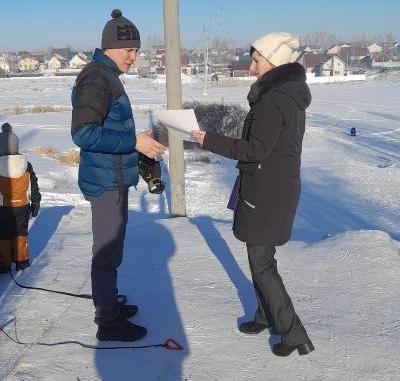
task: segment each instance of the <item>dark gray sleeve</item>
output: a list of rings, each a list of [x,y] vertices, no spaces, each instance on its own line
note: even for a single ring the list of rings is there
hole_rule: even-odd
[[[203,146],[205,149],[225,157],[246,162],[261,162],[271,153],[278,139],[283,127],[283,115],[281,111],[276,105],[271,102],[265,107],[261,107],[255,112],[248,140],[244,139],[235,139],[207,131],[205,137]]]
[[[28,162],[27,169],[27,173],[28,171],[30,175],[31,195],[31,202],[36,203],[40,203],[41,199],[41,194],[39,190],[38,181],[32,166],[30,162]]]
[[[102,124],[110,108],[112,101],[112,92],[110,84],[106,74],[98,68],[93,68],[82,74],[81,78],[78,79],[72,94],[72,103],[73,107],[72,114],[72,131],[87,124],[98,125]]]

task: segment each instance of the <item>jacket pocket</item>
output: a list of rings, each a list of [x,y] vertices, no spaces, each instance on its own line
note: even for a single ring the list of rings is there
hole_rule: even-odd
[[[243,206],[250,210],[254,210],[257,206],[256,197],[257,191],[257,187],[259,187],[259,176],[261,167],[261,163],[245,163],[239,162],[237,166],[240,171],[241,182],[240,187],[240,199],[243,204]]]
[[[256,215],[256,209],[251,207],[245,200],[240,200],[235,211],[234,220],[233,230],[236,237],[242,241],[247,242],[253,230],[254,222]]]
[[[253,204],[252,204],[248,201],[244,199],[242,200],[241,200],[243,204],[246,208],[254,209],[257,207]]]

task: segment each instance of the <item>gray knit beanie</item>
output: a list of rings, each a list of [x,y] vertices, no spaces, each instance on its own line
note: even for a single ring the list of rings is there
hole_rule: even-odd
[[[134,24],[129,20],[122,16],[122,12],[118,9],[114,9],[111,14],[112,19],[107,22],[103,30],[102,37],[102,49],[125,48],[140,48],[141,45],[140,40],[140,35],[138,30]]]
[[[12,128],[10,124],[8,123],[4,123],[1,128],[2,132],[0,134],[0,155],[17,154],[19,151],[19,140],[17,136],[13,131],[12,133]]]

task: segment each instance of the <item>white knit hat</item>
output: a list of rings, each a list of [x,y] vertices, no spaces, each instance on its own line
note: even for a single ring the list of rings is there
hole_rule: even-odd
[[[262,36],[252,43],[252,47],[256,50],[271,63],[275,66],[279,66],[285,64],[295,62],[300,55],[298,49],[300,45],[298,37],[290,33],[278,32],[274,32]]]

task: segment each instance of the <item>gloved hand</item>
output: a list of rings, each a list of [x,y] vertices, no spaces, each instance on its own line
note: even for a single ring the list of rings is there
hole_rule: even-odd
[[[143,179],[147,182],[150,193],[161,194],[165,188],[165,184],[161,178],[161,168],[159,162],[144,155],[140,153],[139,160],[139,172]]]
[[[164,191],[165,187],[165,183],[160,179],[158,178],[156,178],[149,181],[148,186],[150,193],[159,194],[160,194]]]
[[[36,203],[32,202],[30,205],[30,212],[32,217],[36,217],[38,214],[40,207],[40,203]]]

